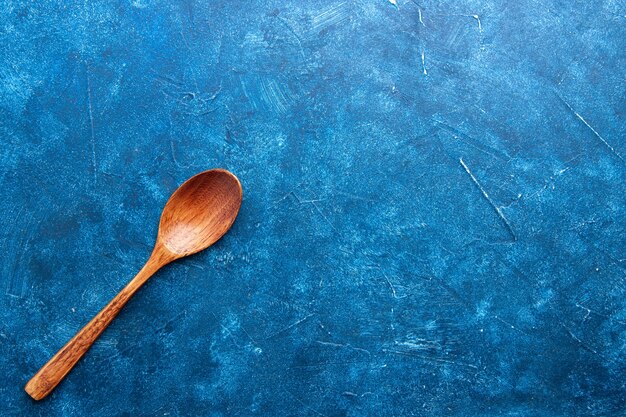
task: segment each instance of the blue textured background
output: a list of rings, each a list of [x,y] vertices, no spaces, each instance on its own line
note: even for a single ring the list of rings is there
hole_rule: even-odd
[[[0,9],[0,201],[2,244],[0,308],[0,415],[323,416],[529,416],[618,415],[626,413],[626,126],[624,122],[626,7],[622,1],[405,1],[271,1],[255,3],[225,1],[27,2],[4,0]],[[37,404],[22,391],[26,381],[135,274],[150,254],[161,209],[172,191],[187,177],[214,166],[231,169],[244,183],[244,204],[233,230],[210,250],[166,267],[142,289],[52,396]]]

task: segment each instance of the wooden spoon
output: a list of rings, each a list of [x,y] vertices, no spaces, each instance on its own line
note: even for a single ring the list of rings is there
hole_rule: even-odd
[[[152,253],[145,265],[128,285],[124,288],[83,328],[36,373],[25,387],[26,392],[35,400],[40,400],[48,395],[70,371],[138,289],[157,271],[163,266],[175,260],[198,252],[209,247],[223,236],[229,229],[237,216],[242,200],[242,187],[236,176],[226,170],[214,169],[196,175],[185,182],[175,191],[166,204],[161,216],[157,239]]]

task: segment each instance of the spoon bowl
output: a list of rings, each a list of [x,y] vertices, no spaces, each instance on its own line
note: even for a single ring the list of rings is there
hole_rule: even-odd
[[[200,173],[189,179],[174,192],[166,204],[161,217],[157,241],[157,245],[161,245],[176,258],[191,255],[209,247],[222,237],[229,229],[235,220],[242,202],[242,187],[236,176],[226,170],[216,169]]]

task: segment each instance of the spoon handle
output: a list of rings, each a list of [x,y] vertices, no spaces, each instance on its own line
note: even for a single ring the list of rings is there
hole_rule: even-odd
[[[25,391],[35,400],[40,400],[47,396],[61,381],[69,372],[116,316],[133,295],[160,267],[166,264],[160,251],[155,250],[150,258],[136,276],[86,325],[37,372],[30,380],[25,387]]]

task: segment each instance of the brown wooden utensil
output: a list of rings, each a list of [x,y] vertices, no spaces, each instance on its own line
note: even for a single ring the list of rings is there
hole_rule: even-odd
[[[211,246],[227,232],[235,220],[242,201],[242,187],[236,176],[226,170],[214,169],[196,175],[185,182],[174,192],[166,204],[161,216],[157,238],[152,254],[142,269],[111,301],[34,375],[25,387],[26,392],[35,400],[40,400],[48,395],[70,371],[138,289],[157,271],[165,265],[175,260],[198,252]]]

